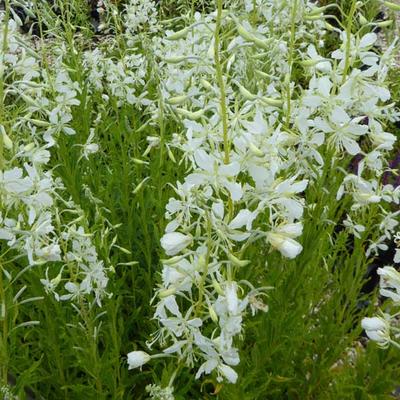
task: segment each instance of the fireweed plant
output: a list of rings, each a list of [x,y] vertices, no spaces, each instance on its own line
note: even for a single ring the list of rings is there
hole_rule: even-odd
[[[321,6],[307,0],[183,1],[97,1],[98,25],[92,28],[87,1],[6,1],[0,15],[0,392],[4,398],[23,398],[30,392],[43,399],[206,399],[389,398],[398,386],[400,291],[399,211],[400,191],[393,178],[400,90],[395,86],[397,41],[390,42],[383,51],[375,30],[396,26],[393,20],[374,20],[369,11],[382,5],[394,13],[400,11],[396,3],[371,1]],[[381,311],[370,319],[378,300],[364,288],[368,285],[367,273],[391,247],[394,251],[378,269]],[[379,346],[366,344],[362,331]]]

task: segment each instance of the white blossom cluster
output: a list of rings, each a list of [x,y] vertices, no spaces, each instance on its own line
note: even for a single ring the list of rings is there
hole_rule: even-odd
[[[378,316],[362,318],[362,326],[369,338],[377,343],[381,348],[386,348],[390,345],[393,345],[400,349],[400,344],[398,340],[400,339],[400,322],[399,318],[400,312],[400,273],[394,268],[390,266],[386,266],[377,270],[380,277],[380,289],[379,294],[388,300],[385,303],[385,311],[379,310]]]
[[[390,239],[398,217],[383,206],[399,202],[399,189],[381,181],[387,166],[387,157],[395,142],[395,136],[385,130],[385,122],[398,120],[398,113],[390,102],[387,76],[393,56],[395,43],[381,56],[375,48],[377,37],[375,33],[351,34],[326,24],[322,13],[328,8],[319,8],[309,1],[286,1],[283,8],[282,2],[269,0],[260,2],[246,1],[245,6],[223,14],[223,32],[235,32],[222,37],[222,48],[215,49],[216,13],[205,15],[196,14],[193,23],[178,31],[167,31],[155,52],[161,61],[161,91],[166,112],[182,124],[182,131],[176,133],[168,145],[182,151],[181,165],[186,167],[187,175],[175,185],[176,196],[170,199],[166,207],[167,224],[161,243],[167,257],[162,262],[162,283],[156,293],[157,304],[154,317],[159,321],[160,328],[149,343],[149,347],[160,342],[165,356],[175,356],[188,367],[197,369],[196,378],[213,373],[217,379],[235,383],[238,377],[233,367],[239,363],[237,342],[243,331],[243,321],[248,309],[252,313],[269,310],[264,301],[268,287],[257,288],[257,281],[240,280],[241,270],[253,267],[245,258],[246,249],[256,240],[264,240],[266,251],[276,249],[285,257],[293,259],[301,253],[302,218],[305,205],[303,193],[321,175],[326,164],[345,157],[362,156],[355,172],[342,167],[343,180],[336,199],[351,198],[352,206],[342,225],[359,239],[366,228],[355,221],[371,204],[382,204],[380,227]],[[339,42],[338,49],[322,57],[326,29],[335,31]],[[309,80],[300,86],[293,78],[295,64],[303,67]],[[216,51],[224,59],[223,94],[218,77]],[[138,361],[133,351],[128,361],[131,366],[141,366],[151,358]]]
[[[55,75],[40,67],[39,55],[32,49],[18,30],[18,21],[9,19],[6,30],[5,12],[0,12],[0,52],[4,87],[4,99],[19,98],[24,102],[25,108],[15,120],[12,126],[0,125],[3,147],[1,158],[0,185],[0,239],[16,254],[15,258],[26,257],[28,262],[27,269],[36,265],[49,264],[46,275],[42,280],[46,291],[53,294],[57,300],[77,300],[87,296],[92,297],[99,305],[104,296],[108,280],[107,270],[97,255],[97,251],[91,240],[92,235],[84,225],[85,217],[74,202],[63,200],[64,186],[60,179],[55,177],[48,164],[59,134],[74,135],[75,131],[70,125],[72,118],[72,108],[81,103],[77,97],[81,90],[77,82],[73,82],[62,62],[63,47],[54,55],[53,66],[56,70]],[[74,221],[64,220],[62,215],[66,210],[79,215]]]

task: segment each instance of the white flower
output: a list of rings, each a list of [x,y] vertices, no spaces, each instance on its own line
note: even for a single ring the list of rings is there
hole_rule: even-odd
[[[149,361],[150,361],[151,357],[150,355],[143,351],[133,351],[127,354],[128,360],[128,370],[140,367],[147,363]]]
[[[361,149],[357,142],[359,137],[366,134],[368,130],[368,126],[362,125],[359,124],[361,118],[351,118],[343,108],[337,106],[332,111],[329,122],[319,117],[315,118],[315,127],[325,133],[330,134],[328,141],[332,143],[336,146],[337,151],[342,151],[344,148],[351,156],[360,153]]]
[[[380,294],[385,297],[391,298],[394,302],[400,304],[400,274],[395,268],[388,266],[383,267],[385,268],[379,268],[377,272],[380,277]]]
[[[346,220],[343,221],[343,225],[346,227],[350,234],[353,234],[356,238],[360,239],[361,237],[360,233],[364,232],[365,231],[365,227],[363,225],[357,224],[354,223],[349,215],[347,215]]]
[[[302,251],[303,247],[296,241],[293,238],[300,236],[302,232],[302,223],[293,223],[289,224],[283,225],[273,229],[273,231],[267,233],[267,239],[270,244],[275,248],[280,251],[281,254],[286,257],[292,259],[296,257]]]
[[[183,234],[178,232],[171,232],[165,234],[161,239],[161,245],[165,251],[167,255],[171,256],[175,255],[184,249],[191,244],[192,240],[192,236]]]
[[[377,342],[379,346],[383,347],[387,347],[390,341],[390,325],[388,320],[380,317],[374,317],[370,318],[363,318],[363,319],[361,324],[367,335],[370,339]]]

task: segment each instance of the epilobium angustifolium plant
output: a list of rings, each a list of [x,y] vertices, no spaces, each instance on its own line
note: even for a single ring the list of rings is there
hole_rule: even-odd
[[[393,81],[398,43],[387,30],[386,47],[375,31],[391,24],[368,17],[368,5],[387,6],[392,14],[398,10],[395,3],[374,1],[324,4],[306,0],[180,1],[175,10],[169,1],[88,2],[75,0],[71,2],[7,1],[0,15],[0,202],[1,278],[0,383],[10,398],[29,389],[48,398],[179,399],[216,398],[341,398],[349,386],[368,394],[389,394],[396,389],[393,376],[400,359],[397,348],[387,350],[386,358],[362,338],[361,331],[385,350],[392,344],[399,347],[400,259],[398,240],[400,190],[396,180],[396,124],[400,119],[397,88]],[[380,297],[387,298],[377,316],[370,318],[376,302],[366,288],[373,268],[380,277]],[[375,387],[368,374],[369,367],[382,369],[379,378],[387,387]],[[36,350],[17,352],[16,341],[31,345],[41,343]],[[95,37],[88,16],[90,6],[97,19]],[[46,335],[52,335],[47,350],[42,348]],[[39,375],[52,376],[58,387]],[[18,379],[10,386],[10,375]]]

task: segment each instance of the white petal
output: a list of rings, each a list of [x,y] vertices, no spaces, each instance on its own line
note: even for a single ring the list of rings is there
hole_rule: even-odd
[[[222,364],[218,369],[225,377],[230,383],[236,383],[238,376],[236,372],[230,367],[224,364]]]
[[[241,209],[234,219],[230,222],[229,227],[233,229],[238,229],[250,223],[250,227],[252,225],[251,224],[254,219],[253,213],[247,209]]]
[[[377,35],[374,33],[368,33],[364,35],[360,41],[359,47],[361,48],[365,48],[371,46],[375,43],[377,39]]]

